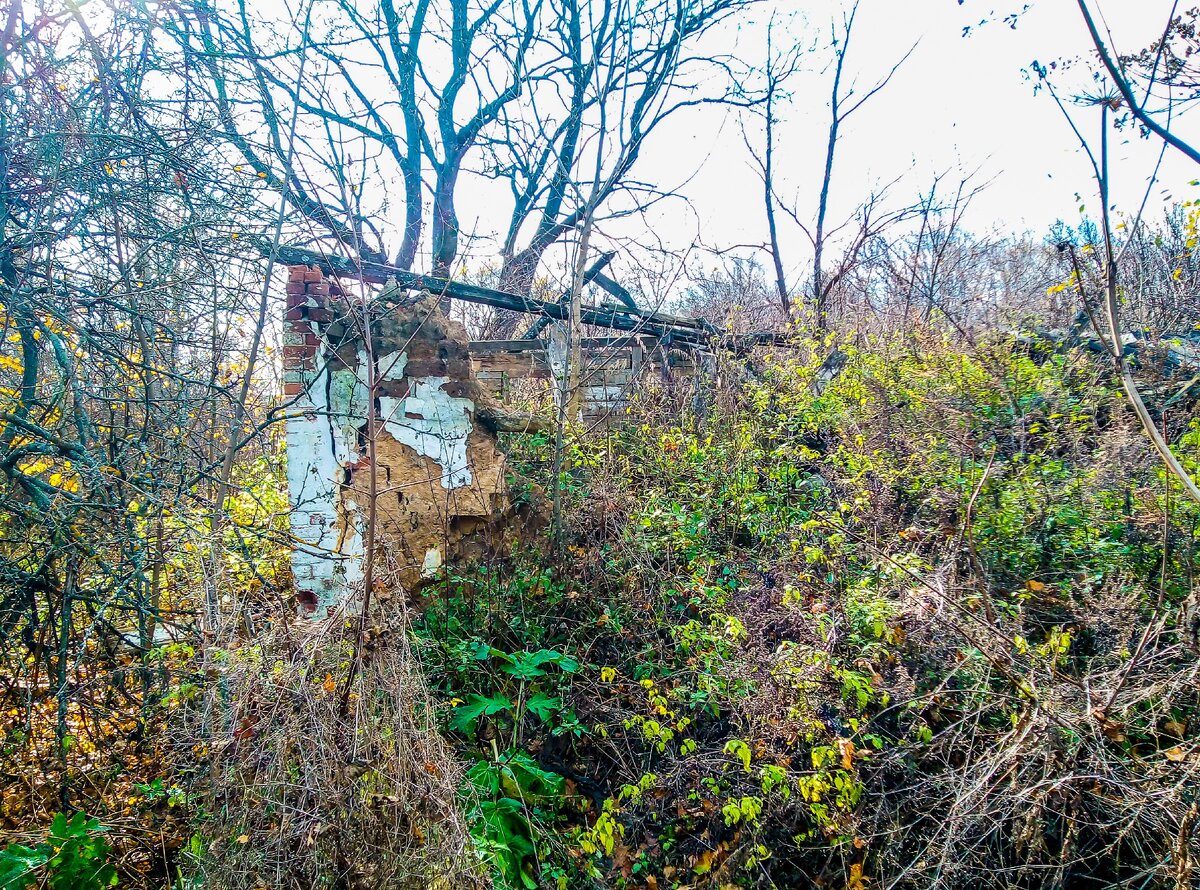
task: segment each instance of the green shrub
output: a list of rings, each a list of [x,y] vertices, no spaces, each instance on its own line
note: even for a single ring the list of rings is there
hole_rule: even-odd
[[[113,865],[108,861],[112,848],[102,833],[107,830],[98,820],[77,811],[69,820],[62,812],[55,814],[45,841],[33,847],[12,843],[0,852],[0,890],[19,890],[36,885],[54,890],[100,890],[117,885],[118,879]]]

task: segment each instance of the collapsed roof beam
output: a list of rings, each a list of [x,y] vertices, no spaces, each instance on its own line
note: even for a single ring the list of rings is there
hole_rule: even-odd
[[[601,272],[598,272],[594,277],[594,283],[609,294],[615,297],[626,306],[633,309],[637,309],[638,307],[634,299],[629,291],[617,282]]]
[[[328,273],[378,284],[393,282],[407,290],[427,291],[439,297],[448,297],[466,302],[537,315],[553,320],[569,320],[571,313],[571,306],[452,280],[413,273],[387,264],[365,261],[356,262],[339,256],[323,254],[306,249],[283,245],[275,248],[274,255],[279,262],[289,265],[316,265]],[[627,306],[586,307],[580,307],[580,322],[593,326],[662,338],[666,344],[702,346],[713,340],[721,340],[723,335],[702,319],[689,319]],[[724,339],[733,346],[749,346],[768,343],[786,345],[788,339],[771,331]],[[271,247],[264,242],[260,246],[264,253],[270,254]]]
[[[582,284],[585,286],[602,276],[602,271],[615,255],[615,252],[605,252],[583,273]],[[522,335],[522,339],[535,339],[552,320],[548,317],[544,316],[535,320]],[[571,291],[569,290],[560,295],[556,302],[560,304],[567,304],[571,297]]]

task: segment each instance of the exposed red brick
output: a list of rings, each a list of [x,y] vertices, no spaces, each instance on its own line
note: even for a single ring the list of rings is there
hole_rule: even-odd
[[[296,281],[303,282],[305,279],[305,275],[309,270],[307,266],[301,265],[289,266],[289,281]]]
[[[397,398],[404,398],[409,394],[410,386],[407,377],[402,377],[398,379],[394,378],[387,378],[379,381],[379,391],[382,396]]]
[[[285,396],[292,397],[299,395],[304,392],[305,387],[302,383],[296,382],[289,382],[283,384],[283,393]]]
[[[310,331],[305,333],[305,345],[315,349],[320,344],[320,339],[318,335]]]
[[[288,308],[285,314],[285,319],[289,321],[303,320],[305,319],[304,310],[299,306],[293,306]]]
[[[299,344],[301,345],[285,345],[283,348],[283,357],[286,363],[288,359],[309,359],[315,356],[315,350],[310,346]]]
[[[405,374],[412,377],[443,376],[447,375],[447,362],[435,358],[415,361],[409,360],[405,366]]]
[[[309,321],[321,324],[326,324],[332,321],[333,317],[331,310],[323,307],[310,307],[307,312],[307,316]]]
[[[305,283],[301,280],[292,279],[287,282],[286,289],[286,293],[289,295],[301,295],[305,293]]]
[[[321,281],[307,284],[307,293],[311,296],[328,296],[330,292],[330,288],[327,282]]]
[[[323,273],[318,269],[314,270],[309,270],[304,273],[303,278],[304,281],[310,283],[317,283],[323,281]]]

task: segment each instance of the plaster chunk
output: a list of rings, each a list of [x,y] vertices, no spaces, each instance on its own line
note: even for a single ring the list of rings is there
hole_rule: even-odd
[[[373,474],[376,489],[377,547],[386,555],[390,581],[412,592],[436,578],[446,564],[481,558],[512,542],[508,524],[519,517],[508,487],[506,458],[498,447],[494,425],[478,422],[477,411],[493,416],[497,409],[473,377],[465,329],[439,312],[434,299],[385,314],[373,328],[379,416],[372,467],[363,444],[369,406],[367,352],[339,329],[336,352],[324,340],[316,353],[315,371],[304,374],[305,391],[287,422],[289,491],[292,503],[293,576],[305,613],[323,619],[331,607],[353,602],[363,583],[366,513]],[[542,517],[523,507],[520,514],[531,529]]]
[[[345,464],[356,459],[357,436],[350,419],[355,409],[365,405],[365,389],[360,390],[345,371],[329,375],[324,361],[308,389],[308,407],[287,420],[288,482],[293,511],[289,522],[294,541],[292,567],[298,586],[309,594],[308,608],[321,618],[340,598],[340,591],[361,580],[362,538],[357,508],[347,510],[339,501],[339,485]]]
[[[441,550],[435,547],[427,550],[425,556],[422,569],[422,575],[426,578],[431,578],[435,577],[443,562]]]
[[[381,397],[381,412],[386,431],[398,442],[411,448],[420,455],[431,459],[441,467],[440,481],[443,488],[450,489],[468,486],[472,483],[471,469],[467,456],[467,441],[472,429],[473,402],[469,399],[453,397],[442,389],[449,381],[448,377],[414,378],[410,383],[410,394],[402,399]]]

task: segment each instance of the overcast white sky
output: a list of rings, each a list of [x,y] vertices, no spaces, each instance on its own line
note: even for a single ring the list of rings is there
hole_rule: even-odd
[[[916,43],[916,48],[888,86],[853,117],[842,133],[834,174],[829,220],[835,224],[849,216],[871,191],[898,178],[890,193],[895,204],[910,203],[941,172],[951,189],[961,176],[976,171],[976,183],[992,183],[973,203],[963,225],[974,232],[1029,232],[1040,239],[1055,220],[1078,221],[1081,199],[1094,215],[1096,199],[1088,161],[1050,96],[1036,93],[1024,72],[1032,61],[1091,58],[1091,46],[1074,0],[861,0],[846,76],[868,88]],[[705,249],[766,241],[761,186],[750,163],[735,110],[708,106],[673,117],[647,143],[632,176],[687,198],[659,203],[649,215],[650,230],[641,219],[603,224],[593,247],[622,247],[615,271],[628,274],[647,259],[641,248],[668,247],[677,254],[663,265],[675,275],[717,262]],[[765,51],[765,20],[772,14],[797,19],[792,27],[804,44],[821,44],[792,84],[793,102],[780,111],[777,159],[778,191],[811,221],[822,170],[829,117],[829,25],[841,19],[849,0],[764,0],[752,15],[740,13],[709,51],[734,53],[748,63],[760,64]],[[495,260],[497,237],[507,222],[512,201],[506,185],[466,173],[458,191],[458,212],[464,234],[462,258],[478,269]],[[1110,28],[1116,51],[1132,52],[1148,45],[1161,34],[1172,0],[1092,0]],[[1113,143],[1113,197],[1118,210],[1137,211],[1161,146],[1132,132]],[[1152,195],[1150,215],[1160,214],[1165,201],[1200,197],[1189,181],[1200,177],[1200,169],[1170,150]],[[812,257],[795,225],[785,222],[783,232],[792,287],[801,286]],[[571,245],[558,245],[543,270],[564,277]],[[1060,80],[1064,96],[1088,85],[1082,66]],[[1173,126],[1182,136],[1200,139],[1200,127],[1192,114],[1177,118]],[[1079,109],[1078,120],[1090,137],[1098,135],[1097,113]],[[382,224],[394,235],[401,219],[394,211]],[[1002,18],[1029,4],[1012,29]],[[394,196],[401,194],[398,178],[389,185]],[[282,0],[258,0],[277,5],[286,19]]]
[[[887,88],[852,118],[841,144],[835,174],[831,219],[849,214],[874,185],[903,176],[894,193],[905,200],[927,186],[935,172],[978,171],[993,183],[973,204],[965,225],[974,230],[1029,230],[1040,236],[1055,219],[1078,220],[1077,192],[1094,208],[1095,198],[1086,157],[1048,94],[1036,95],[1022,72],[1034,58],[1043,62],[1085,54],[1090,48],[1075,0],[1033,0],[1014,30],[998,20],[963,37],[963,28],[995,12],[1002,15],[1024,5],[1017,0],[862,0],[848,67],[866,83],[882,74],[916,41],[920,44]],[[654,229],[677,245],[699,236],[706,246],[764,240],[760,187],[749,164],[734,113],[707,111],[679,121],[656,137],[637,170],[638,178],[663,184],[682,183],[691,207],[675,201],[658,207]],[[798,77],[793,107],[785,111],[778,160],[783,187],[811,215],[821,170],[828,117],[828,78],[814,58],[811,71]],[[1171,7],[1170,0],[1102,0],[1100,5],[1119,51],[1133,51],[1158,37]],[[1119,208],[1136,210],[1158,155],[1158,144],[1132,136],[1113,145],[1114,199]],[[1168,193],[1181,200],[1197,191],[1186,184],[1200,173],[1185,159],[1168,152],[1154,196],[1157,202]],[[839,0],[793,0],[776,8],[798,11],[807,20],[810,36],[818,28],[827,36],[830,21],[845,7]],[[762,52],[763,32],[749,25],[738,38],[740,53]],[[1194,119],[1177,120],[1179,133],[1199,135]],[[797,267],[805,263],[798,242],[793,243]],[[1094,116],[1080,115],[1095,134]]]

